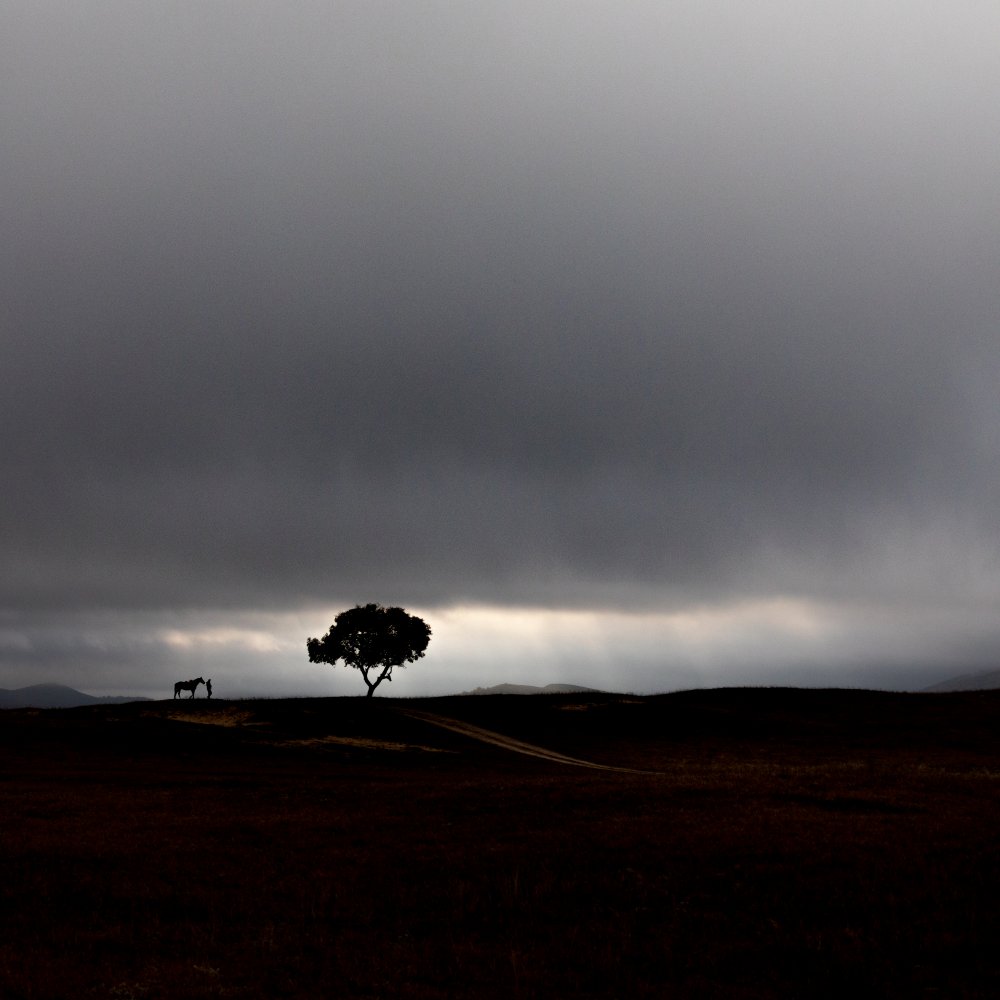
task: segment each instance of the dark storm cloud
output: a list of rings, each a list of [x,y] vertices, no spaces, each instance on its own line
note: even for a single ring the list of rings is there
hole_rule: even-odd
[[[999,18],[988,6],[961,4],[945,16],[885,2],[823,14],[793,4],[689,5],[178,4],[152,10],[131,4],[40,4],[2,18],[4,379],[2,606],[22,614],[36,608],[285,608],[377,595],[402,602],[668,606],[788,593],[819,599],[932,600],[939,590],[995,599],[998,419],[992,402],[998,365],[996,70],[988,41]]]

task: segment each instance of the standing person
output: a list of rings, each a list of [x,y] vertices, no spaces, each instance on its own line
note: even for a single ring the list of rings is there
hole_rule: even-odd
[[[212,698],[212,682],[210,678],[206,682],[207,694],[207,698],[210,699]]]

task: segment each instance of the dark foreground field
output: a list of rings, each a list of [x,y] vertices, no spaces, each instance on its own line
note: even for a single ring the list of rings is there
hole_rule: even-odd
[[[605,696],[151,703],[57,711],[0,713],[0,996],[7,998],[363,997],[367,998],[706,997],[998,997],[1000,988],[1000,692],[943,695],[755,689],[695,692],[652,698]],[[638,771],[594,770],[521,754],[406,714],[409,709],[457,720],[584,760]]]

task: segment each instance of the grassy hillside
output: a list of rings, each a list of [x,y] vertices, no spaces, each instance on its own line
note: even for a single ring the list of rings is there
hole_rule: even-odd
[[[889,997],[999,995],[1000,867],[1000,692],[928,694],[751,689],[694,692],[651,698],[592,695],[466,697],[412,700],[173,701],[0,714],[0,995],[6,997],[471,997],[840,997],[854,989]],[[597,764],[634,769],[631,773],[558,763],[504,746],[504,738]],[[500,735],[489,743],[406,713],[415,711]]]

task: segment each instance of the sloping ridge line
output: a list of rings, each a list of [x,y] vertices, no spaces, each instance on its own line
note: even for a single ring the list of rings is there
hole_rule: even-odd
[[[507,750],[567,765],[576,766],[599,770],[638,774],[657,774],[661,772],[601,764],[576,758],[522,741],[478,726],[448,717],[413,709],[398,709],[402,714]]]

